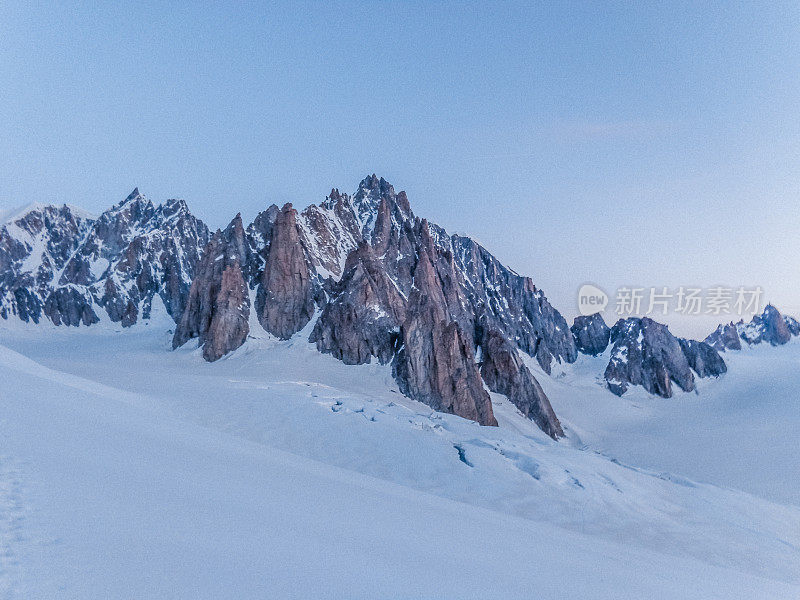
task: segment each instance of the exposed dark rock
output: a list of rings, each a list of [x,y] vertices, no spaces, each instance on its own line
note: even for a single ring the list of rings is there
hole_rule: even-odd
[[[334,298],[326,304],[315,326],[310,338],[321,352],[330,353],[347,364],[361,364],[369,362],[373,356],[383,365],[391,362],[399,345],[400,329],[405,313],[405,301],[368,244],[362,243],[347,259],[344,276],[334,289]]]
[[[362,241],[359,224],[351,206],[349,197],[333,189],[329,197],[319,207],[313,204],[303,210],[298,220],[304,248],[308,262],[321,279],[339,279],[343,273],[345,259]]]
[[[26,322],[32,321],[38,324],[41,317],[42,307],[40,300],[31,292],[25,288],[17,288],[13,290],[13,295],[16,312],[20,319]]]
[[[796,336],[800,335],[800,323],[794,318],[784,314],[784,318],[787,328],[792,336]]]
[[[474,356],[472,335],[467,336],[458,323],[449,319],[445,308],[446,302],[431,258],[423,250],[414,273],[414,287],[409,299],[407,315],[403,327],[403,346],[396,359],[395,368],[396,377],[403,392],[412,398],[423,402],[437,410],[454,414],[474,420],[483,425],[496,425],[489,395],[484,389]]]
[[[204,250],[202,258],[196,269],[196,275],[192,283],[186,308],[173,336],[173,348],[178,348],[194,337],[199,338],[199,343],[204,345],[204,357],[208,360],[214,360],[239,347],[244,342],[249,331],[248,323],[250,303],[241,268],[241,264],[247,264],[251,255],[240,215],[237,215],[225,230],[216,232]]]
[[[52,206],[34,206],[22,212],[0,227],[0,316],[8,318],[14,315],[24,321],[39,322],[47,299],[55,287],[54,279],[75,251],[91,225],[93,221],[72,208],[64,205],[60,207]],[[50,310],[58,312],[58,302],[52,300]],[[67,293],[59,296],[63,302],[71,294]]]
[[[270,247],[256,297],[256,309],[259,321],[264,329],[282,339],[287,339],[306,325],[312,317],[315,309],[311,279],[297,224],[297,211],[292,208],[291,204],[286,204],[277,216],[273,226]]]
[[[240,347],[244,342],[249,332],[248,322],[250,311],[250,305],[247,287],[244,280],[238,260],[234,260],[233,264],[226,266],[223,272],[219,290],[216,295],[213,316],[206,335],[206,339],[203,349],[203,357],[209,361],[215,361],[233,349]]]
[[[65,286],[57,288],[47,297],[44,307],[45,314],[57,325],[63,324],[68,326],[89,325],[100,322],[91,305],[91,300],[86,298],[76,287]]]
[[[676,383],[683,391],[691,391],[695,389],[694,375],[678,340],[669,331],[667,327],[648,318],[632,318],[620,319],[611,330],[610,339],[612,346],[611,358],[605,372],[607,387],[615,394],[622,395],[630,385],[641,385],[650,393],[666,398],[673,397],[672,382]]]
[[[732,350],[740,350],[742,346],[742,340],[749,345],[768,343],[774,346],[786,344],[794,336],[800,335],[800,323],[792,317],[783,315],[770,303],[760,315],[755,315],[748,324],[741,321],[718,326],[716,330],[704,340],[719,351]]]
[[[727,371],[727,367],[723,359],[714,348],[707,343],[694,340],[680,339],[679,341],[682,349],[691,367],[699,377],[719,376]]]
[[[523,351],[536,358],[545,372],[550,373],[552,361],[574,362],[577,357],[577,350],[569,326],[561,314],[550,305],[541,290],[537,289],[530,278],[520,276],[504,266],[484,248],[469,238],[453,235],[448,241],[458,268],[463,275],[465,291],[473,313],[478,314],[516,344]]]
[[[513,401],[551,435],[559,435],[556,420],[538,385],[522,361],[518,350],[533,356],[548,373],[553,361],[574,362],[578,353],[569,326],[530,279],[517,275],[471,239],[448,235],[445,230],[414,215],[405,192],[396,192],[388,182],[373,175],[363,179],[353,197],[334,189],[321,205],[311,205],[299,214],[290,205],[265,209],[245,230],[239,218],[209,240],[207,228],[190,214],[183,201],[173,200],[156,207],[137,191],[93,221],[62,217],[64,236],[40,214],[29,217],[29,229],[46,231],[57,250],[41,258],[38,270],[14,271],[20,264],[31,263],[28,246],[15,236],[0,236],[0,315],[16,314],[35,321],[43,312],[57,323],[91,322],[98,307],[125,327],[148,317],[158,296],[178,324],[172,341],[175,347],[197,337],[208,360],[214,360],[240,346],[248,335],[250,290],[255,290],[256,316],[263,329],[286,340],[307,325],[317,309],[321,312],[310,338],[321,349],[348,363],[391,362],[399,384],[407,394],[438,409],[495,425],[489,394],[485,391],[473,352],[482,339],[477,325],[494,332],[485,368],[496,389],[510,393]],[[47,311],[41,311],[46,299],[52,296]]]
[[[251,254],[247,265],[242,265],[243,273],[250,289],[255,288],[258,284],[266,262],[272,235],[272,230],[280,209],[274,204],[259,213],[251,224],[246,228],[246,236],[251,248]]]
[[[742,350],[741,341],[737,324],[731,323],[719,325],[716,330],[705,339],[705,342],[719,352],[723,352],[727,350]]]
[[[138,318],[138,313],[137,302],[127,294],[121,292],[114,278],[109,277],[105,280],[104,287],[104,293],[98,302],[106,311],[112,321],[119,322],[125,327],[135,324]]]
[[[755,315],[749,324],[739,326],[739,331],[741,338],[749,344],[769,343],[774,346],[786,344],[791,338],[791,334],[786,321],[779,311],[771,304],[766,307],[761,315]]]
[[[34,318],[47,297],[56,293],[47,316],[55,323],[73,322],[75,312],[83,309],[62,304],[69,298],[78,298],[92,306],[92,315],[98,307],[105,309],[112,320],[130,326],[142,317],[149,318],[153,297],[160,296],[169,314],[177,320],[183,312],[199,253],[208,241],[208,232],[204,224],[192,216],[183,200],[171,200],[157,207],[141,195],[136,189],[121,203],[104,212],[96,221],[83,217],[68,208],[44,207],[31,210],[11,224],[6,224],[0,233],[0,314],[17,314],[22,318]],[[78,290],[78,295],[68,291],[57,292],[60,288]],[[17,299],[25,303],[19,311]],[[61,315],[63,309],[73,314]],[[27,293],[15,292],[24,288]]]
[[[571,329],[577,350],[585,354],[596,356],[603,353],[608,346],[610,337],[610,329],[606,324],[600,312],[589,316],[580,315],[576,317]]]
[[[492,329],[481,333],[481,364],[480,371],[484,381],[491,391],[505,395],[525,416],[532,420],[546,433],[555,440],[563,435],[563,431],[546,395],[538,382],[519,356],[518,352],[498,330]]]

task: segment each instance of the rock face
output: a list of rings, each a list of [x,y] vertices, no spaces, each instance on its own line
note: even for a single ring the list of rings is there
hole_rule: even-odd
[[[395,371],[402,391],[411,397],[422,401],[437,410],[459,415],[474,420],[483,425],[497,425],[492,409],[490,397],[483,387],[481,377],[475,362],[472,336],[467,336],[459,323],[448,318],[446,297],[435,266],[436,257],[431,257],[427,249],[423,249],[414,272],[414,287],[411,293],[406,318],[402,326],[403,346],[397,357]]]
[[[59,274],[79,246],[93,222],[92,217],[77,209],[64,205],[60,207],[35,205],[12,216],[0,229],[0,315],[5,319],[16,317],[24,321],[38,323],[42,316],[46,302],[50,299],[49,313],[58,316],[58,322],[76,324],[84,321],[84,312],[88,323],[95,322],[98,318],[89,316],[91,309],[85,311],[86,298],[79,292],[75,294],[66,289],[50,298],[56,286]],[[69,310],[71,314],[61,319],[61,308],[67,309],[71,297],[81,304]]]
[[[554,438],[562,432],[544,393],[522,360],[521,352],[533,356],[547,373],[555,362],[574,362],[578,353],[568,324],[530,279],[514,273],[470,238],[449,235],[445,230],[414,215],[406,195],[373,174],[363,180],[352,197],[333,189],[325,201],[298,212],[290,206],[268,208],[246,227],[237,216],[226,229],[210,236],[205,226],[191,215],[182,200],[155,206],[136,191],[96,219],[75,215],[71,209],[47,208],[48,217],[31,215],[30,231],[44,231],[51,243],[47,276],[41,277],[29,265],[46,261],[30,254],[43,244],[19,235],[0,234],[0,314],[36,320],[44,315],[58,323],[89,324],[105,316],[126,326],[149,317],[153,301],[158,296],[178,324],[172,341],[175,348],[197,338],[208,361],[216,360],[240,346],[249,335],[258,335],[261,330],[287,340],[317,318],[309,339],[321,350],[349,363],[378,362],[391,365],[399,386],[406,394],[433,407],[490,425],[496,424],[485,383],[497,392],[509,395],[516,406]],[[252,309],[259,324],[259,331],[250,331]],[[475,352],[481,344],[482,364],[475,363]]]
[[[739,325],[739,333],[742,339],[746,341],[750,345],[762,343],[768,343],[774,346],[786,344],[791,338],[791,334],[787,322],[778,310],[773,305],[767,305],[762,314],[753,317],[750,323]]]
[[[192,215],[183,200],[172,200],[156,207],[136,189],[122,202],[95,219],[71,207],[33,207],[14,217],[0,229],[0,316],[7,318],[12,315],[37,322],[43,312],[55,324],[84,325],[98,322],[103,310],[111,320],[128,327],[142,318],[149,318],[154,298],[159,296],[169,314],[177,321],[184,310],[196,262],[208,239],[208,231],[204,224]]]
[[[256,308],[259,321],[265,330],[282,339],[287,339],[306,325],[314,314],[315,306],[310,275],[297,223],[297,211],[292,208],[291,204],[286,204],[278,214],[272,229],[270,247],[256,297]]]
[[[524,352],[535,357],[544,371],[550,373],[553,360],[573,363],[577,357],[577,350],[566,320],[547,300],[541,290],[537,289],[530,278],[520,276],[504,266],[485,249],[471,239],[455,235],[448,239],[443,231],[438,242],[451,252],[458,269],[463,275],[463,286],[473,314],[479,315],[487,321],[487,325],[499,330],[510,339]]]
[[[563,431],[546,395],[537,381],[521,359],[518,352],[504,336],[496,328],[482,332],[480,350],[480,372],[484,381],[491,391],[505,395],[524,415],[534,421],[546,434],[555,439],[563,436]]]
[[[727,366],[719,354],[709,343],[676,338],[669,331],[667,327],[648,318],[629,318],[619,320],[611,330],[612,355],[605,372],[606,385],[614,394],[621,395],[632,385],[640,385],[653,394],[668,398],[673,395],[673,383],[686,392],[696,389],[694,374],[700,377],[719,376],[727,371]]]
[[[681,339],[679,341],[684,354],[692,370],[700,377],[719,376],[727,372],[727,367],[724,361],[714,348],[705,342],[693,340]]]
[[[400,329],[406,310],[405,301],[386,273],[369,244],[364,242],[348,256],[343,279],[332,287],[334,299],[325,305],[310,338],[321,352],[330,353],[347,364],[362,364],[370,361],[373,356],[382,364],[391,363],[399,347]]]
[[[716,330],[705,339],[705,342],[719,352],[723,352],[727,350],[742,350],[741,341],[737,324],[731,323],[718,326]]]
[[[611,330],[612,355],[604,375],[609,390],[618,395],[622,395],[631,385],[641,385],[650,393],[666,398],[673,397],[672,382],[685,391],[695,390],[695,381],[690,365],[678,339],[671,334],[666,326],[647,318],[635,318],[619,319]]]
[[[595,356],[603,353],[608,346],[610,338],[610,329],[606,324],[600,312],[589,316],[580,315],[576,317],[572,326],[571,330],[577,350],[584,354]]]
[[[238,261],[235,261],[224,269],[215,301],[216,305],[210,325],[206,334],[206,341],[203,347],[203,355],[206,360],[213,361],[218,359],[233,349],[240,347],[244,342],[249,331],[248,321],[250,310],[248,291]]]
[[[771,304],[764,309],[761,315],[755,315],[749,323],[742,322],[719,325],[715,331],[707,337],[705,341],[719,351],[732,350],[741,350],[743,341],[750,345],[768,343],[774,346],[786,344],[792,337],[800,335],[800,323],[792,317],[783,315]]]
[[[796,336],[800,335],[800,323],[794,318],[788,315],[784,315],[784,320],[786,324],[787,328],[789,332],[792,336]]]
[[[181,346],[191,339],[198,338],[203,347],[203,357],[212,362],[243,344],[249,332],[250,301],[241,266],[247,264],[252,258],[240,214],[224,230],[216,232],[204,250],[202,258],[196,269],[196,275],[192,283],[186,307],[173,337],[173,349]]]
[[[91,298],[88,298],[75,287],[59,287],[48,295],[44,307],[44,314],[56,325],[66,325],[77,326],[81,324],[90,325],[100,321],[92,308]]]

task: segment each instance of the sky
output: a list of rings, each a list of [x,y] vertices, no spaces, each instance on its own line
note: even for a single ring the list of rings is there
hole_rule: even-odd
[[[321,201],[333,186],[352,193],[365,175],[375,173],[407,192],[415,213],[478,240],[509,266],[532,278],[569,320],[577,313],[577,289],[591,281],[612,296],[619,287],[762,287],[764,299],[789,312],[800,313],[800,213],[800,4],[793,2],[733,3],[502,3],[391,2],[315,3],[54,3],[0,2],[0,210],[35,202],[75,204],[97,213],[122,199],[136,186],[155,202],[179,196],[213,228],[224,226],[238,211],[248,219],[270,204],[292,202],[297,208]],[[671,314],[660,318],[682,335],[699,334],[720,318]]]

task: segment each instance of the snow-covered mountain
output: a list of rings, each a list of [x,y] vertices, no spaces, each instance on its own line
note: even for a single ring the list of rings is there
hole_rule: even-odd
[[[792,337],[800,335],[800,323],[792,317],[787,315],[782,315],[778,309],[768,304],[761,315],[755,315],[748,324],[741,320],[737,323],[720,324],[704,341],[722,353],[728,350],[742,350],[742,340],[748,345],[753,345],[765,343],[775,346],[783,345],[790,341]]]
[[[183,312],[196,263],[208,239],[207,227],[190,213],[184,201],[174,199],[156,207],[135,189],[126,199],[95,218],[70,206],[32,206],[8,216],[0,231],[0,316],[38,323],[44,317],[58,325],[90,325],[98,322],[104,313],[111,321],[131,325],[141,318],[148,318],[154,296],[159,296],[171,314],[177,318]]]
[[[578,318],[571,328],[530,278],[517,275],[469,237],[454,235],[414,214],[406,195],[375,174],[365,178],[352,196],[333,189],[325,201],[298,212],[290,205],[269,207],[246,226],[238,214],[226,228],[210,236],[204,224],[190,213],[184,201],[171,200],[157,207],[136,191],[95,219],[67,207],[38,207],[13,216],[0,231],[0,316],[37,322],[44,317],[58,325],[91,325],[105,317],[126,327],[149,317],[154,297],[158,296],[177,324],[173,339],[175,349],[196,337],[207,361],[215,361],[242,346],[250,335],[261,330],[287,340],[314,322],[306,337],[320,350],[350,364],[391,364],[401,392],[434,408],[488,425],[496,424],[489,392],[501,393],[551,437],[564,435],[557,417],[525,358],[532,357],[547,376],[555,365],[572,364],[581,352],[594,356],[614,347],[604,373],[608,389],[618,395],[639,384],[652,394],[671,397],[673,383],[685,391],[695,390],[695,378],[718,376],[727,370],[718,343],[676,339],[666,327],[647,319],[626,319],[609,328],[600,315]],[[782,339],[800,327],[782,319],[782,329],[759,333],[764,327],[755,323],[740,332],[745,340]]]
[[[239,215],[213,235],[178,199],[156,206],[137,191],[96,218],[72,207],[33,206],[8,216],[0,232],[0,377],[0,597],[165,597],[176,589],[193,597],[501,597],[796,598],[800,592],[800,489],[789,473],[797,460],[798,322],[770,306],[748,323],[722,325],[704,341],[682,339],[648,317],[621,319],[610,328],[599,314],[575,319],[571,327],[530,279],[511,271],[477,243],[415,216],[405,193],[370,175],[351,196],[334,189],[322,203],[297,211],[290,205],[269,207],[247,225]]]

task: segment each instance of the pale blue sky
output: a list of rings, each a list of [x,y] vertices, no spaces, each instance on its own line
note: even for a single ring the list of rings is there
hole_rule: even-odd
[[[74,203],[96,212],[121,199],[136,185],[154,201],[180,196],[213,227],[222,226],[239,210],[248,218],[269,204],[290,201],[301,207],[321,200],[332,186],[351,192],[363,176],[374,171],[408,193],[416,213],[476,238],[518,271],[531,275],[566,316],[574,315],[576,288],[590,280],[611,291],[620,285],[761,285],[772,301],[800,313],[800,213],[800,4],[788,3],[549,3],[218,3],[56,3],[50,6],[8,1],[0,6],[0,209],[36,201]],[[696,322],[672,328],[697,329]]]

